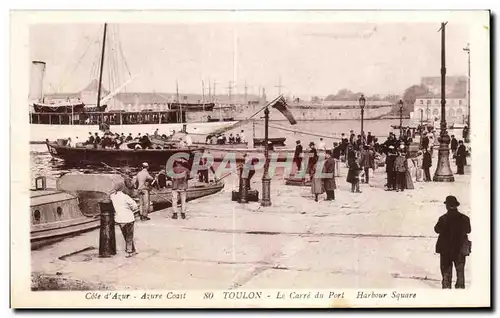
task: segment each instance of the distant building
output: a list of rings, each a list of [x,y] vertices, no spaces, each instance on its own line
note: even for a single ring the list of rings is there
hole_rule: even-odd
[[[445,80],[446,84],[446,88],[445,91],[446,95],[450,94],[457,90],[461,90],[466,91],[467,80],[467,76],[447,76]],[[441,76],[435,76],[433,77],[421,77],[421,84],[428,88],[430,94],[435,95],[439,95],[441,92]]]
[[[445,98],[446,96],[446,120],[448,125],[466,123],[468,115],[467,92],[467,76],[450,76],[446,78]],[[417,97],[414,106],[414,110],[410,117],[413,121],[417,123],[421,121],[439,122],[441,119],[441,77],[423,77],[420,83],[428,88],[429,93],[425,95]]]

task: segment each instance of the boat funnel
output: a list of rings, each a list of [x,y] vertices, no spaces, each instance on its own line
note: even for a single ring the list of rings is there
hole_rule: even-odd
[[[43,81],[46,67],[46,63],[42,61],[32,61],[31,72],[30,88],[29,95],[29,100],[33,102],[43,102]]]

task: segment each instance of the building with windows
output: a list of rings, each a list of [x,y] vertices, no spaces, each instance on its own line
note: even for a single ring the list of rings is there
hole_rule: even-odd
[[[414,105],[414,109],[410,116],[411,120],[415,124],[422,122],[440,122],[441,118],[441,86],[440,77],[424,77],[420,83],[428,88],[428,93],[422,96],[417,97]],[[445,90],[446,104],[446,121],[448,125],[459,124],[463,124],[467,122],[468,115],[467,92],[467,77],[463,76],[446,77],[447,84]]]

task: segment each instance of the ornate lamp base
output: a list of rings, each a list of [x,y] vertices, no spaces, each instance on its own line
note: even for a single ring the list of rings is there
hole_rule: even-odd
[[[451,140],[446,131],[444,131],[438,139],[440,143],[438,153],[438,159],[437,168],[433,177],[433,181],[438,182],[454,182],[454,178],[453,173],[450,167],[449,156],[449,145]]]

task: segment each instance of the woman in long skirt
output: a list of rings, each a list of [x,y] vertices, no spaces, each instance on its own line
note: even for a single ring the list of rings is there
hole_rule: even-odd
[[[322,180],[319,176],[315,176],[316,168],[316,164],[312,165],[311,166],[310,172],[311,188],[311,192],[314,196],[316,202],[318,202],[318,198],[320,194],[324,193],[324,189]]]
[[[414,157],[414,162],[416,178],[416,182],[420,182],[422,181],[423,173],[422,167],[423,161],[423,154],[421,150],[420,149],[417,153],[417,155],[415,159]]]
[[[410,158],[409,157],[406,161],[406,166],[405,179],[405,189],[414,189],[414,187],[412,177],[412,173],[414,165],[413,164],[413,160]]]

